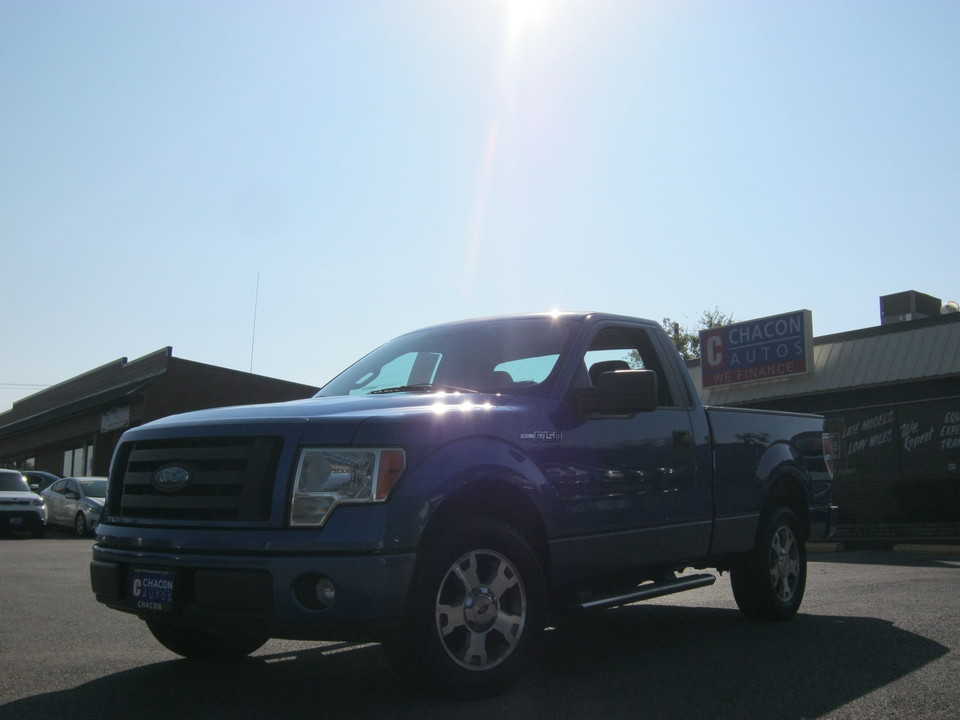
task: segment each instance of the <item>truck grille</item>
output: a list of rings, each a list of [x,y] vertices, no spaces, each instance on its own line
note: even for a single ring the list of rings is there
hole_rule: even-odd
[[[215,437],[165,440],[146,440],[129,443],[121,447],[112,476],[108,515],[125,520],[143,520],[190,524],[209,522],[259,522],[269,519],[274,484],[282,443],[280,437]],[[176,477],[188,479],[172,488],[157,480],[162,470],[176,470]]]

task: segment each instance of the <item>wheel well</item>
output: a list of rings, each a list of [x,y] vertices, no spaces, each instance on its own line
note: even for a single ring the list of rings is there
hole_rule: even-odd
[[[789,508],[797,515],[805,540],[809,535],[809,509],[806,494],[801,480],[791,474],[783,474],[776,478],[767,490],[760,518],[766,517],[778,507],[784,506]]]
[[[466,519],[485,518],[498,521],[509,526],[523,537],[530,545],[537,557],[546,578],[549,583],[549,551],[546,532],[537,509],[533,502],[518,487],[498,479],[488,478],[475,481],[458,490],[439,505],[421,537],[421,544],[429,543],[438,535]]]

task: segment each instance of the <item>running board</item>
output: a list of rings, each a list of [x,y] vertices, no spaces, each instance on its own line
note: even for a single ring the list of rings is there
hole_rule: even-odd
[[[696,574],[641,585],[630,591],[596,598],[575,603],[575,607],[583,609],[591,609],[611,607],[654,598],[666,595],[707,586],[714,584],[716,577],[711,574]]]

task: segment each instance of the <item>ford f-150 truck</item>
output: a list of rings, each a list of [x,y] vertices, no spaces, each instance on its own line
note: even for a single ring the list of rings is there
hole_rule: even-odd
[[[624,604],[711,584],[717,572],[729,571],[736,604],[750,618],[774,620],[792,617],[802,602],[806,576],[805,540],[831,536],[836,524],[829,439],[821,416],[703,407],[683,362],[659,324],[611,314],[554,313],[491,318],[442,325],[402,335],[365,356],[308,399],[286,403],[207,410],[169,417],[126,431],[115,453],[90,567],[93,592],[107,606],[140,616],[162,645],[187,658],[222,660],[248,655],[270,638],[371,640],[381,642],[395,671],[418,686],[461,697],[498,692],[517,680],[532,661],[546,624],[563,613]]]

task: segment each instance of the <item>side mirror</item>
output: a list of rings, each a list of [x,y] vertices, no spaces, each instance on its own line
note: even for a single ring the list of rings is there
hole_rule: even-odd
[[[641,412],[649,412],[657,409],[658,403],[657,374],[650,370],[618,370],[601,374],[596,381],[596,387],[575,390],[575,400],[578,411],[582,416],[601,415],[631,415]]]

